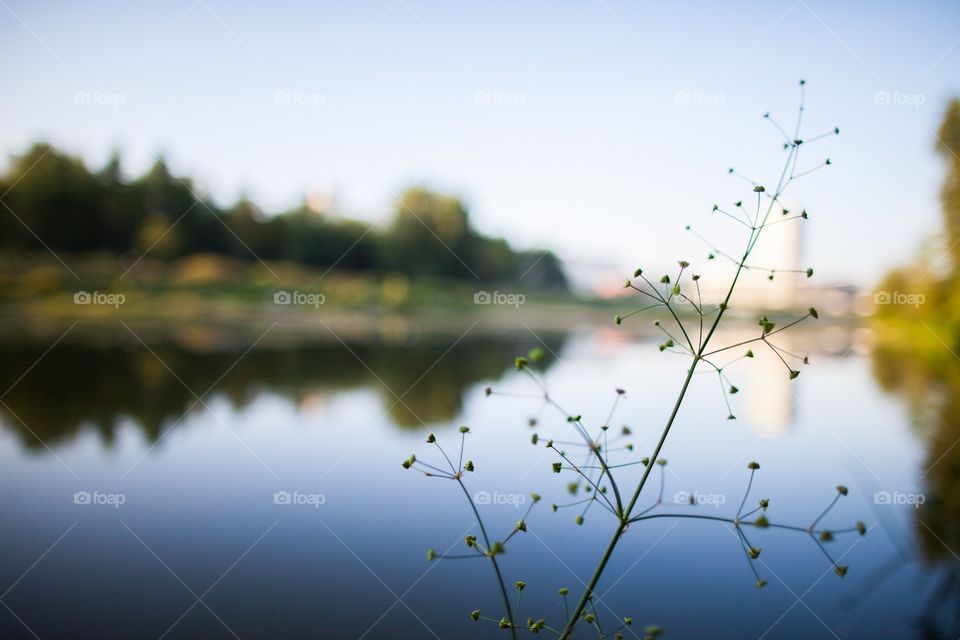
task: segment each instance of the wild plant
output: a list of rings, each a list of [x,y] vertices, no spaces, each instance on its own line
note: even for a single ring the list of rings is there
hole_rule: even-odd
[[[563,417],[575,440],[548,439],[534,433],[530,439],[534,446],[543,445],[557,456],[551,472],[572,474],[569,492],[584,495],[568,503],[551,505],[554,512],[576,509],[575,523],[581,525],[592,507],[613,518],[613,530],[609,541],[581,595],[571,607],[568,588],[559,589],[567,619],[559,625],[533,615],[522,618],[521,601],[526,582],[516,580],[510,590],[499,560],[514,539],[527,531],[527,518],[542,498],[533,492],[527,512],[504,538],[492,537],[464,478],[475,469],[473,461],[463,459],[470,427],[459,427],[459,454],[446,450],[434,433],[426,438],[442,459],[435,464],[411,455],[402,465],[431,477],[456,482],[468,502],[481,536],[466,535],[464,553],[441,554],[428,550],[429,560],[484,558],[490,562],[502,597],[503,614],[491,617],[476,609],[470,615],[474,621],[490,621],[516,638],[520,630],[538,635],[542,631],[567,640],[578,627],[589,627],[601,639],[623,637],[624,628],[633,624],[630,617],[605,625],[597,611],[595,589],[628,528],[653,519],[695,519],[712,521],[731,527],[739,540],[758,589],[768,584],[755,565],[763,550],[751,543],[747,531],[770,528],[804,534],[817,545],[840,578],[847,574],[847,566],[837,563],[823,544],[840,534],[867,533],[864,523],[833,531],[819,525],[849,490],[838,485],[824,511],[807,526],[776,523],[768,519],[769,500],[763,497],[750,502],[759,463],[750,461],[743,495],[735,514],[710,516],[678,507],[664,512],[665,468],[668,461],[660,456],[698,370],[718,376],[728,419],[734,419],[728,397],[739,392],[727,371],[733,363],[754,357],[754,349],[769,349],[780,360],[790,381],[796,379],[809,357],[788,351],[778,344],[780,334],[802,322],[820,317],[815,307],[781,326],[764,314],[759,317],[757,336],[717,347],[713,342],[742,274],[749,270],[765,272],[770,280],[785,272],[810,279],[813,269],[781,269],[753,264],[750,259],[764,229],[774,224],[807,222],[807,210],[795,214],[783,204],[784,191],[798,179],[832,164],[829,159],[798,171],[799,152],[814,143],[839,134],[839,128],[805,139],[800,136],[805,106],[805,82],[801,79],[799,107],[792,137],[769,112],[763,116],[783,138],[784,164],[772,189],[730,168],[727,173],[748,183],[751,195],[727,208],[714,204],[711,211],[744,226],[747,239],[739,257],[721,250],[687,226],[711,247],[707,259],[725,258],[733,264],[733,274],[720,304],[705,304],[701,289],[701,278],[686,260],[679,261],[676,274],[651,278],[639,267],[623,284],[643,302],[638,308],[615,318],[616,325],[644,312],[660,312],[653,324],[664,335],[658,350],[684,355],[690,362],[663,429],[649,455],[636,459],[628,426],[613,435],[610,424],[625,392],[617,388],[606,422],[589,428],[582,416],[566,410],[551,395],[537,367],[545,354],[538,348],[514,361],[517,371],[527,375],[535,388],[533,394],[512,394],[487,388],[486,396],[534,397]],[[654,469],[660,485],[648,504],[640,505]],[[628,468],[643,470],[632,488],[622,482]],[[654,638],[663,632],[657,624],[644,629],[644,638]]]

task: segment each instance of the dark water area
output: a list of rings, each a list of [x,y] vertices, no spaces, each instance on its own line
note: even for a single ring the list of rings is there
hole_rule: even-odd
[[[527,519],[529,531],[513,539],[502,561],[507,581],[525,580],[520,616],[562,624],[561,586],[578,594],[614,529],[613,518],[594,506],[579,527],[575,509],[550,510],[550,504],[570,502],[568,477],[552,474],[553,452],[530,444],[531,435],[573,440],[568,422],[536,397],[486,396],[485,390],[535,396],[536,385],[513,368],[513,357],[539,346],[549,354],[544,362],[544,383],[558,403],[582,416],[585,424],[602,425],[609,413],[618,387],[626,391],[609,423],[615,431],[628,424],[635,450],[610,454],[618,464],[649,455],[682,380],[686,361],[658,351],[655,341],[602,329],[540,336],[528,329],[514,334],[426,335],[400,340],[334,341],[295,346],[267,342],[209,349],[132,341],[0,340],[0,638],[487,638],[502,633],[488,624],[470,622],[469,611],[500,618],[498,592],[488,564],[482,561],[426,561],[427,548],[460,553],[464,536],[478,533],[466,501],[454,483],[405,471],[399,462],[414,452],[431,459],[424,440],[430,431],[456,452],[459,424],[470,425],[466,455],[477,464],[465,480],[495,537],[504,537],[526,511],[531,490],[544,496]],[[715,375],[698,375],[663,454],[670,462],[656,475],[638,505],[653,505],[663,481],[661,512],[735,513],[749,481],[748,461],[762,463],[748,500],[768,497],[771,522],[808,526],[846,484],[849,490],[821,523],[837,531],[863,520],[868,535],[840,534],[821,544],[803,532],[768,529],[745,532],[762,556],[748,561],[736,531],[726,523],[669,517],[632,524],[603,579],[595,607],[608,630],[620,617],[633,616],[634,626],[621,632],[639,638],[646,623],[663,625],[667,638],[957,638],[960,599],[957,592],[960,412],[951,378],[903,364],[852,329],[797,335],[789,350],[810,353],[812,364],[792,383],[771,356],[730,368],[740,392],[731,399],[737,420],[729,421]],[[620,483],[628,486],[640,475],[627,467]],[[834,572],[834,563],[850,567],[844,578]],[[738,330],[717,337],[735,343]],[[768,586],[757,589],[754,568]],[[699,505],[681,505],[692,494]]]

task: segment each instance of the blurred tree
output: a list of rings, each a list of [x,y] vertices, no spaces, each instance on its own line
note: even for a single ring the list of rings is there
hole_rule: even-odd
[[[949,104],[937,137],[937,148],[948,164],[947,176],[941,191],[942,206],[946,230],[945,242],[949,248],[953,269],[960,269],[960,99],[954,99]]]
[[[434,193],[422,188],[414,188],[401,195],[390,228],[379,240],[378,262],[389,269],[415,276],[442,276],[471,281],[492,282],[510,282],[519,285],[566,287],[566,280],[556,255],[549,252],[516,253],[504,239],[485,237],[471,228],[467,209],[459,198]]]
[[[921,296],[921,304],[889,304],[889,300],[876,306],[878,317],[892,321],[924,321],[941,325],[941,330],[953,347],[960,348],[960,289],[956,285],[956,277],[960,270],[960,98],[949,101],[936,138],[936,148],[947,163],[947,172],[941,191],[943,226],[936,248],[925,253],[914,264],[890,270],[879,283],[878,291],[890,295],[897,293]],[[941,259],[945,254],[951,259],[945,269]]]
[[[426,275],[443,276],[462,279],[474,277],[464,259],[467,254],[472,234],[469,228],[467,211],[458,198],[436,194],[421,188],[414,188],[403,193],[398,200],[395,213],[389,231],[380,239],[380,263],[390,269],[414,275]]]
[[[34,144],[24,155],[15,158],[9,174],[4,181],[7,185],[3,199],[10,211],[3,210],[3,243],[5,247],[20,249],[42,249],[44,244],[67,251],[84,251],[96,249],[102,236],[103,220],[99,213],[99,186],[82,162],[59,152],[46,143]]]
[[[304,205],[276,216],[268,216],[253,202],[243,197],[225,212],[197,190],[192,180],[172,174],[163,158],[158,158],[146,173],[130,182],[124,179],[120,156],[115,152],[100,171],[92,174],[81,161],[40,142],[15,159],[7,175],[0,178],[0,199],[11,210],[0,209],[0,250],[41,250],[45,245],[55,251],[133,253],[169,260],[200,253],[221,254],[244,260],[294,261],[319,268],[395,272],[414,277],[447,278],[486,282],[509,282],[520,285],[565,287],[565,277],[556,256],[548,252],[515,252],[504,239],[485,237],[471,228],[467,208],[460,199],[418,188],[402,193],[388,230],[376,233],[367,223],[337,218]]]

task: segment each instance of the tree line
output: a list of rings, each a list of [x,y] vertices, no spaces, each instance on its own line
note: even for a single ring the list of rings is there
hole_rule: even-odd
[[[877,313],[882,317],[903,319],[914,321],[920,319],[941,325],[953,334],[944,338],[953,348],[960,344],[960,288],[957,284],[960,273],[960,97],[949,102],[936,137],[935,148],[946,163],[946,176],[941,189],[942,228],[936,236],[936,242],[927,248],[914,263],[890,270],[880,282],[875,297]],[[939,343],[934,347],[940,349]]]
[[[212,253],[242,260],[289,261],[314,267],[364,271],[398,272],[414,277],[445,278],[491,282],[521,280],[531,286],[566,287],[566,279],[557,257],[549,251],[516,251],[502,238],[484,236],[471,226],[468,210],[461,199],[416,187],[403,193],[386,225],[374,225],[313,210],[305,204],[271,216],[244,197],[227,209],[198,194],[193,179],[174,175],[161,158],[141,176],[126,180],[116,153],[100,170],[89,170],[83,160],[40,142],[13,158],[9,169],[0,181],[0,251],[52,250],[57,252],[78,253],[105,252],[136,257],[148,252],[151,257],[172,260],[197,253]]]

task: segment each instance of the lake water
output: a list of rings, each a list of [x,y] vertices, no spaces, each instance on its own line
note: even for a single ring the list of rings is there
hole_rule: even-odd
[[[613,463],[648,456],[682,381],[687,360],[656,349],[656,340],[622,330],[584,328],[567,334],[493,333],[471,324],[439,335],[391,332],[374,339],[294,345],[265,340],[148,340],[145,347],[121,326],[92,339],[77,330],[55,344],[59,333],[2,342],[0,418],[0,638],[487,638],[506,634],[468,617],[475,607],[498,619],[502,614],[493,574],[485,560],[427,562],[426,548],[462,553],[464,535],[479,533],[457,484],[402,469],[400,462],[412,453],[439,466],[443,458],[424,441],[430,431],[457,455],[460,424],[471,426],[465,456],[477,465],[464,482],[484,502],[479,508],[495,538],[503,538],[526,509],[530,490],[544,497],[527,519],[529,531],[512,539],[502,560],[507,582],[526,581],[520,613],[562,624],[561,586],[578,594],[611,535],[613,519],[595,504],[578,527],[575,508],[552,512],[549,504],[569,502],[568,475],[552,474],[553,452],[530,444],[531,434],[574,441],[571,424],[537,398],[487,396],[483,390],[536,395],[533,381],[513,369],[513,358],[538,345],[548,351],[543,377],[552,397],[594,429],[605,421],[619,386],[626,391],[611,421],[611,434],[628,424],[637,450],[611,453]],[[668,638],[956,638],[958,631],[955,532],[956,456],[952,405],[912,391],[897,362],[870,352],[871,336],[861,329],[836,327],[795,334],[787,349],[811,354],[811,365],[792,383],[782,365],[765,352],[728,370],[741,392],[731,398],[735,422],[728,417],[716,375],[698,375],[664,451],[665,503],[696,495],[700,506],[662,505],[659,511],[732,515],[744,494],[751,459],[761,462],[748,503],[770,498],[769,520],[806,527],[834,499],[838,483],[851,489],[821,523],[836,530],[864,521],[868,535],[842,534],[821,546],[804,532],[746,529],[750,542],[764,550],[753,566],[768,585],[760,590],[733,527],[716,521],[657,519],[630,526],[600,586],[597,609],[607,630],[618,616],[633,616],[636,638],[648,622],[665,626]],[[645,507],[657,498],[657,473],[638,504]],[[746,328],[716,337],[719,345],[751,335]],[[619,484],[629,487],[639,474],[624,467]],[[840,579],[826,554],[850,570]]]

